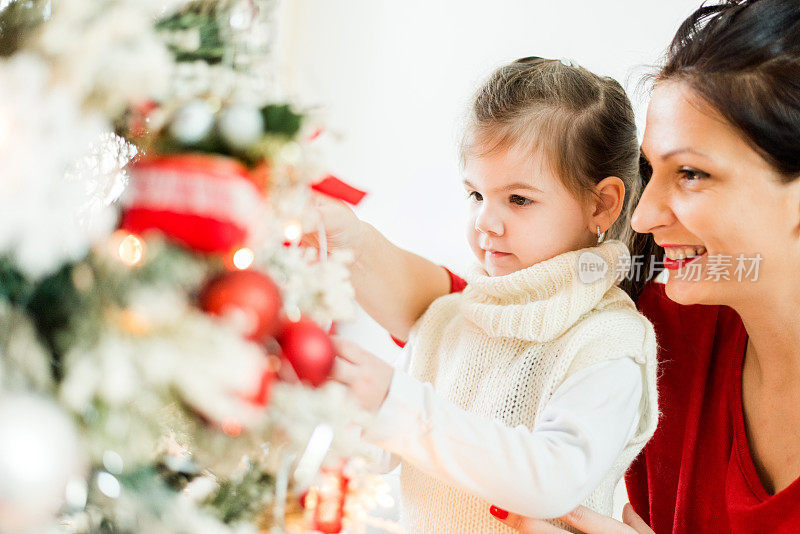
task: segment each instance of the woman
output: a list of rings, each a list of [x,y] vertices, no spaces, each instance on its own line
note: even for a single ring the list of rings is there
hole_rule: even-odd
[[[800,328],[796,323],[800,298],[800,82],[800,3],[787,0],[733,1],[698,9],[680,28],[657,80],[648,112],[643,151],[653,168],[632,221],[635,231],[650,234],[665,251],[670,276],[665,286],[651,281],[638,298],[637,304],[655,325],[661,349],[660,405],[663,413],[656,434],[629,472],[626,480],[631,504],[624,511],[625,525],[580,508],[562,519],[585,532],[799,532],[800,528],[800,379]],[[401,340],[431,301],[454,288],[447,270],[396,247],[335,203],[320,201],[334,241],[354,248],[358,257],[352,272],[357,297],[365,310]],[[366,381],[380,363],[362,353],[346,379],[352,382]],[[501,520],[523,532],[555,532],[554,528],[536,520],[510,515]]]

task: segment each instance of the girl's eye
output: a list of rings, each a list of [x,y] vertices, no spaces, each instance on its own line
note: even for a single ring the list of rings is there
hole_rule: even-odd
[[[684,167],[679,170],[679,173],[684,180],[688,182],[696,182],[709,177],[709,174],[698,170],[686,167]]]
[[[482,198],[481,194],[475,191],[472,191],[468,193],[468,198],[474,198],[475,201],[480,201],[483,199]]]
[[[524,197],[517,195],[511,195],[510,199],[512,203],[513,203],[520,206],[525,206],[531,204],[533,201]]]

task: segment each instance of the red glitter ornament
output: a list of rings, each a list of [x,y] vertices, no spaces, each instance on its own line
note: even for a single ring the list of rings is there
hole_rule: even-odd
[[[266,274],[252,270],[223,273],[209,282],[200,295],[200,305],[205,312],[215,315],[237,314],[241,316],[245,336],[254,341],[260,341],[269,336],[274,336],[280,327],[280,313],[282,306],[282,300],[279,288]]]
[[[330,375],[335,359],[334,347],[327,333],[313,321],[307,318],[301,318],[298,322],[286,321],[277,339],[281,347],[283,356],[292,366],[299,379],[309,383],[315,387],[322,385]]]

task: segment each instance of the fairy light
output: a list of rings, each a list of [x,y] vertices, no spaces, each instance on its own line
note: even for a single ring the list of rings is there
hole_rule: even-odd
[[[137,235],[121,230],[119,230],[111,236],[110,244],[113,254],[123,263],[128,266],[133,266],[141,262],[145,254],[145,245],[143,240]]]
[[[299,221],[295,220],[291,220],[284,228],[284,235],[287,240],[291,242],[295,241],[301,237],[302,227]]]
[[[245,270],[249,268],[253,263],[255,258],[254,253],[251,249],[244,247],[237,250],[233,255],[232,260],[233,264],[237,269],[241,270]]]
[[[227,435],[231,437],[237,437],[241,434],[242,430],[241,424],[235,420],[231,419],[227,419],[221,423],[221,427],[222,431]]]
[[[390,494],[381,492],[376,495],[375,498],[378,505],[383,508],[392,508],[395,504],[395,500]]]

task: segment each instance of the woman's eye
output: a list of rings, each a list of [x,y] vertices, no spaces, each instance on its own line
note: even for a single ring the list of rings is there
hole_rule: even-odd
[[[520,206],[525,206],[531,204],[533,201],[524,197],[517,195],[511,195],[510,199],[512,203],[513,203]]]
[[[483,199],[482,198],[481,194],[475,191],[472,191],[468,193],[468,198],[474,198],[475,201],[480,201]]]
[[[688,182],[695,182],[709,177],[709,174],[692,168],[685,167],[678,170],[681,177]]]

